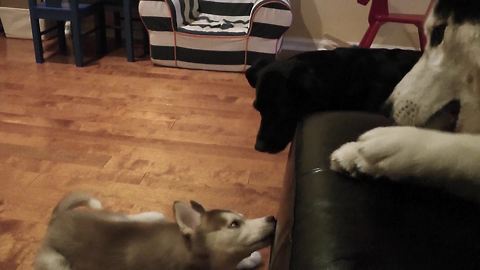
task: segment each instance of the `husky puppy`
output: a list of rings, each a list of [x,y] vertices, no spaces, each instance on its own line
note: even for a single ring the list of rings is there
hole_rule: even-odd
[[[226,210],[206,210],[199,204],[193,201],[189,204],[175,201],[173,208],[176,222],[167,222],[161,213],[151,212],[134,215],[126,215],[104,211],[98,200],[86,194],[72,193],[63,199],[54,209],[44,242],[35,261],[34,270],[151,270],[155,269],[170,270],[224,270],[235,269],[242,260],[253,252],[269,245],[273,237],[276,220],[272,216],[255,219],[245,219],[242,215]],[[83,205],[87,209],[75,209]]]
[[[427,184],[438,185],[462,193],[471,193],[477,199],[479,198],[480,172],[480,15],[480,0],[438,0],[426,21],[425,26],[429,41],[422,57],[418,62],[396,87],[387,102],[391,109],[393,117],[401,127],[378,128],[367,132],[356,141],[346,144],[331,155],[331,166],[334,170],[346,172],[352,175],[363,173],[375,176],[386,176],[392,179],[406,179],[411,177],[432,179]],[[433,122],[444,122],[448,128],[442,131],[436,131],[423,129]],[[460,182],[467,184],[458,191]]]

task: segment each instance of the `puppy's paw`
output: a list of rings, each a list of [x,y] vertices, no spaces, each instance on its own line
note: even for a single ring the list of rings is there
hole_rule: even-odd
[[[237,265],[236,269],[240,270],[247,269],[253,269],[260,265],[262,262],[262,258],[260,252],[256,251],[255,251],[248,257],[244,259]]]

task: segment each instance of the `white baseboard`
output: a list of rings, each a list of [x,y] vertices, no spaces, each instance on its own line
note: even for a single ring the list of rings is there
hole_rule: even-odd
[[[290,37],[286,37],[283,42],[283,44],[282,49],[286,50],[297,51],[307,51],[322,50],[327,48],[325,47],[329,47],[332,45],[330,40],[326,39],[310,39],[304,38]]]
[[[390,45],[388,44],[379,44],[373,43],[371,47],[372,48],[378,48],[395,49],[413,50],[419,50],[419,48],[407,46]],[[354,43],[357,45],[358,45],[358,43]],[[353,44],[352,42],[351,44]]]
[[[356,46],[359,42],[355,42],[347,41],[349,42],[342,41],[331,36],[325,35],[325,37],[318,39],[313,39],[294,37],[285,37],[283,43],[282,50],[301,51],[308,51],[321,50],[332,49],[338,47]],[[374,44],[370,47],[375,48],[383,48],[392,49],[394,48],[410,50],[417,50],[418,48],[385,44]]]

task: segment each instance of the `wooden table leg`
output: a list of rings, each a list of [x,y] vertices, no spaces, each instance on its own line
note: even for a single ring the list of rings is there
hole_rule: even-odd
[[[127,54],[127,59],[130,63],[134,61],[133,39],[132,19],[131,6],[131,0],[123,0],[124,25],[125,26],[124,31],[125,29],[125,46]]]

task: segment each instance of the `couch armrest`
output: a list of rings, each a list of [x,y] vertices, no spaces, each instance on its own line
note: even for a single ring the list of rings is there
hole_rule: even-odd
[[[281,204],[277,217],[278,221],[275,239],[271,255],[270,270],[300,269],[304,270],[329,268],[322,268],[328,258],[320,260],[315,254],[318,247],[318,254],[330,243],[321,240],[331,237],[323,232],[329,229],[324,227],[325,223],[328,227],[330,220],[318,218],[326,213],[315,210],[315,201],[328,201],[329,196],[336,196],[336,194],[329,194],[337,183],[340,186],[349,179],[329,169],[329,159],[330,153],[345,142],[354,141],[359,135],[368,130],[376,127],[390,125],[390,121],[380,116],[364,113],[350,112],[334,113],[318,113],[306,118],[299,124],[290,150],[286,173],[284,179]],[[340,195],[348,196],[344,192],[338,196],[340,202],[342,200]],[[326,250],[324,256],[328,257],[330,251]],[[301,259],[305,259],[305,264],[298,263]],[[314,266],[311,260],[320,263]],[[312,237],[311,241],[305,239]]]
[[[279,39],[288,30],[292,23],[293,17],[289,0],[256,0],[252,9],[249,30],[249,35],[251,36],[270,39]]]
[[[280,206],[276,237],[273,249],[271,266],[271,270],[296,269],[303,270],[336,269],[354,270],[359,269],[383,270],[390,269],[480,269],[480,229],[480,206],[437,189],[423,187],[417,184],[397,183],[385,180],[360,179],[352,179],[329,170],[329,154],[343,143],[354,140],[362,133],[375,127],[389,125],[389,121],[381,116],[362,113],[320,113],[307,118],[299,124],[288,165],[289,171],[285,180],[285,199]],[[417,183],[423,179],[411,179]]]
[[[181,9],[180,0],[141,0],[139,3],[139,13],[146,28],[150,31],[159,31],[172,32],[177,30],[177,28],[183,24],[183,19],[181,13]]]

